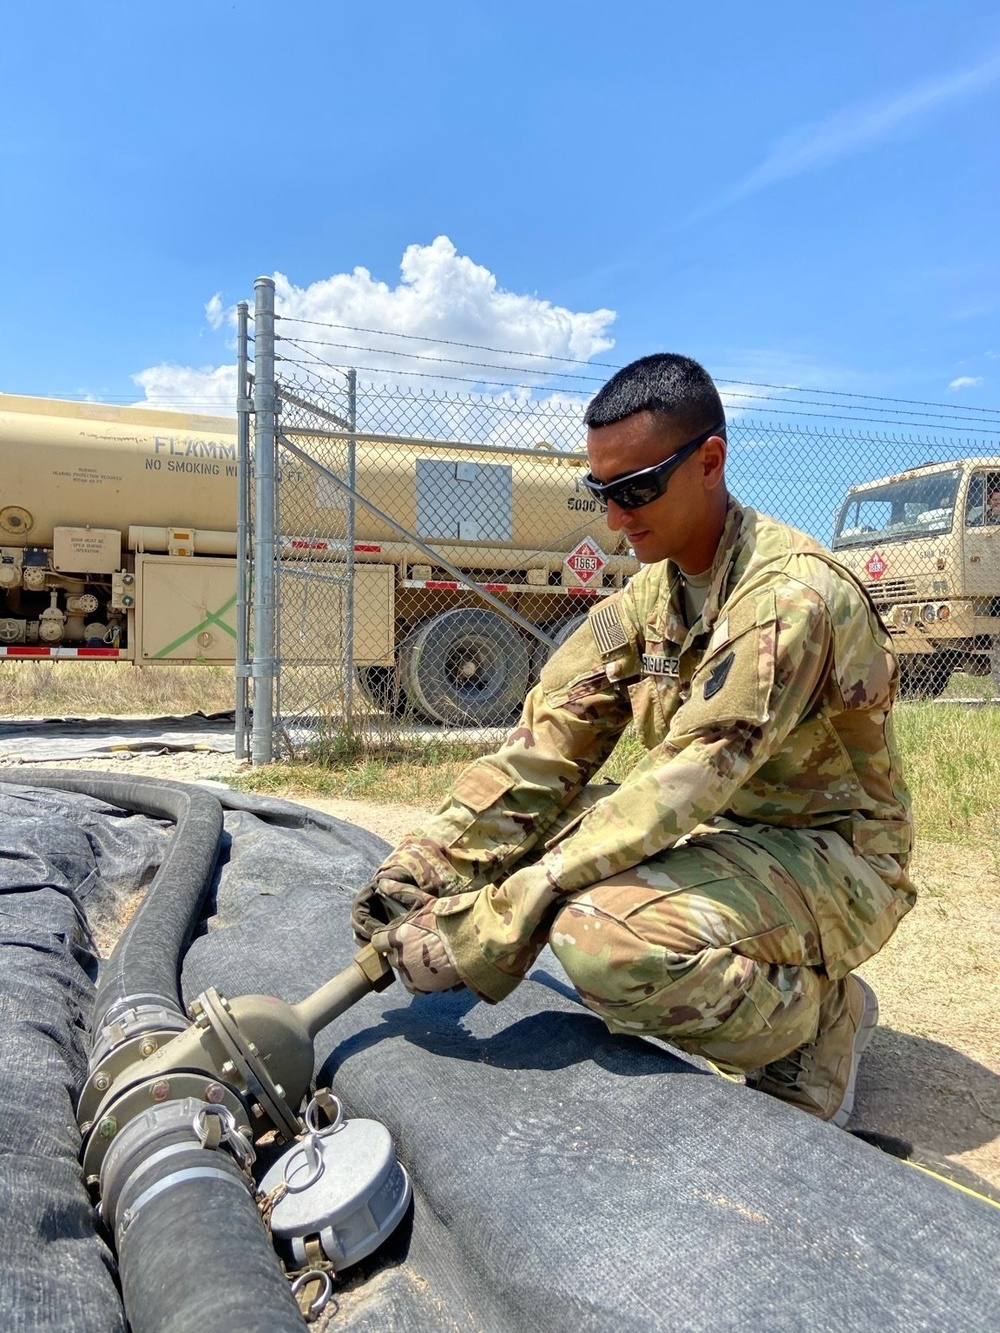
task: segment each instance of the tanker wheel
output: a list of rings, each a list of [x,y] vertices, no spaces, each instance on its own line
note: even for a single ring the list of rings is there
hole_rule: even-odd
[[[530,671],[529,651],[520,633],[510,622],[492,611],[459,607],[420,624],[400,649],[400,677],[410,705],[434,721],[452,725],[484,725],[506,721],[519,709],[526,694]]]
[[[407,701],[405,691],[401,686],[395,666],[369,666],[357,668],[357,679],[363,694],[376,710],[397,718],[405,713]]]

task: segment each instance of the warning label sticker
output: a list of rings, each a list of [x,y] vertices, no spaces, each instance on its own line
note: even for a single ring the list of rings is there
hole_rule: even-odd
[[[598,546],[589,539],[583,539],[567,556],[564,563],[582,583],[587,584],[598,578],[608,559]]]

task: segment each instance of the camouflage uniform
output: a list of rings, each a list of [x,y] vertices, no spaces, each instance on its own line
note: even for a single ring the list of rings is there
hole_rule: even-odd
[[[587,1004],[615,1031],[651,1033],[725,1063],[747,1070],[778,1059],[816,1035],[819,1005],[832,984],[880,949],[915,899],[906,871],[911,839],[908,794],[900,772],[890,712],[898,674],[888,635],[860,585],[813,539],[730,501],[703,612],[688,629],[679,570],[670,561],[645,566],[622,591],[604,600],[545,667],[514,732],[497,752],[468,766],[440,810],[393,851],[378,874],[414,883],[434,895],[433,921],[458,976],[484,998],[498,1001],[516,985],[548,939]],[[619,787],[588,785],[631,721],[648,752]]]

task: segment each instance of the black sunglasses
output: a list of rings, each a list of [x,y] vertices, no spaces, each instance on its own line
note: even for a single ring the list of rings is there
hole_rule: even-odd
[[[631,473],[607,483],[601,483],[595,480],[589,472],[581,479],[581,485],[605,506],[612,499],[620,508],[631,511],[648,504],[663,494],[673,471],[710,438],[715,435],[721,435],[725,429],[725,421],[720,421],[710,429],[682,446],[677,452],[659,464]]]

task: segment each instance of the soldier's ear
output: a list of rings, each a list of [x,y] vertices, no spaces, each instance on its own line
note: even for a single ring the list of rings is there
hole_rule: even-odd
[[[723,482],[727,448],[726,443],[722,436],[711,436],[702,446],[698,455],[702,471],[702,481],[706,490],[713,490],[719,487]]]

